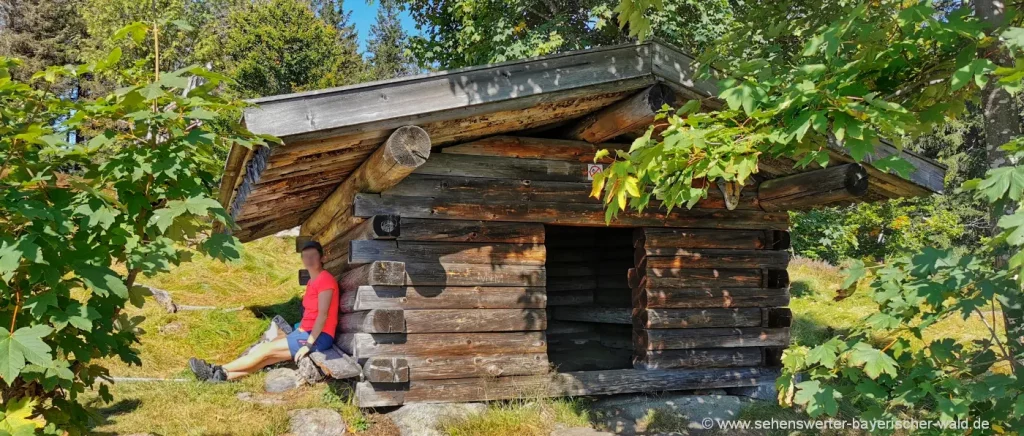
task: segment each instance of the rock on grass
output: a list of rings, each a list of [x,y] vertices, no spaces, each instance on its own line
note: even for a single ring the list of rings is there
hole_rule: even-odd
[[[339,413],[331,409],[319,408],[313,409],[300,409],[289,411],[290,421],[289,431],[291,435],[298,436],[341,436],[345,434],[347,428],[346,424]]]

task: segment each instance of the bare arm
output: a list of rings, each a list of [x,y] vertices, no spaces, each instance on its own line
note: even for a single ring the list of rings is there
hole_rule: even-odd
[[[328,317],[333,294],[337,290],[321,291],[318,296],[318,313],[308,339],[308,343],[313,344],[322,331]]]

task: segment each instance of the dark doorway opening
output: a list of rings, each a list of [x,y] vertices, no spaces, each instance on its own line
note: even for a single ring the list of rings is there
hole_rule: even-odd
[[[628,270],[634,266],[633,228],[545,226],[548,323],[547,334],[549,362],[560,372],[632,368],[633,345],[632,334],[632,293],[628,283]]]

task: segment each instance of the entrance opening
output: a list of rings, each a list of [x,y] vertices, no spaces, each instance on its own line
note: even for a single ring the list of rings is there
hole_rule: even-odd
[[[633,345],[632,334],[632,294],[628,281],[628,270],[634,267],[633,228],[545,226],[548,323],[546,332],[549,362],[560,372],[632,368]]]

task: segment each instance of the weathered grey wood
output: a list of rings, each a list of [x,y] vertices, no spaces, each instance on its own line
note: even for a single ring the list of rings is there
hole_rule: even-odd
[[[636,330],[636,342],[635,349],[640,350],[665,350],[680,349],[713,348],[753,347],[766,346],[788,346],[790,339],[790,328],[744,327],[746,328],[707,328],[659,329],[644,329]]]
[[[588,203],[523,202],[511,204],[507,202],[451,202],[441,199],[418,197],[383,196],[372,194],[356,194],[354,214],[360,217],[382,214],[398,214],[404,217],[419,218],[529,222],[561,225],[626,227],[659,226],[730,229],[767,229],[784,230],[788,228],[788,214],[784,212],[773,213],[747,210],[705,209],[688,209],[676,208],[670,213],[655,209],[649,209],[642,213],[632,211],[620,213],[619,217],[609,223],[605,222],[603,205]]]
[[[544,286],[546,278],[544,267],[535,265],[501,265],[479,264],[452,264],[436,263],[411,263],[405,264],[406,278],[406,284],[413,286],[522,286],[526,287],[539,286]]]
[[[769,211],[803,210],[830,204],[854,201],[868,192],[869,180],[867,172],[863,166],[856,164],[847,164],[764,181],[758,187],[758,201],[762,209]]]
[[[392,357],[376,357],[367,359],[363,367],[363,375],[365,380],[371,382],[378,382],[395,383],[408,382],[410,379],[410,366],[406,358]]]
[[[331,220],[351,207],[353,196],[358,192],[381,192],[395,185],[428,160],[431,145],[429,133],[417,126],[405,126],[398,129],[352,173],[348,177],[340,186],[331,193],[303,223],[302,233],[312,235],[322,243],[330,241],[353,228],[337,225],[343,221]]]
[[[404,315],[404,311],[393,309],[375,309],[371,310],[346,313],[341,316],[338,324],[339,332],[385,333],[397,333],[406,332],[406,321]]]
[[[546,315],[544,309],[426,309],[405,311],[406,332],[411,333],[485,332],[520,331],[529,331],[544,330],[546,326]]]
[[[518,353],[514,351],[506,354],[435,355],[431,356],[412,356],[407,358],[411,380],[435,380],[473,377],[486,378],[510,376],[544,374],[548,372],[549,368],[547,353]]]
[[[784,242],[775,233],[788,233],[783,231],[738,229],[734,230],[688,229],[645,227],[635,229],[634,240],[635,248],[662,249],[674,248],[687,249],[736,249],[745,250],[776,249],[780,250],[789,249],[787,236],[785,245],[776,245],[775,241]]]
[[[541,397],[607,395],[638,392],[652,392],[750,386],[773,381],[779,376],[778,369],[754,368],[653,370],[622,369],[618,370],[572,372],[537,376],[498,377],[493,379],[476,377],[457,379],[412,381],[406,386],[388,386],[362,382],[356,385],[356,399],[361,407],[381,407],[420,402],[459,402]]]
[[[619,324],[632,324],[631,309],[627,308],[564,306],[551,308],[552,318],[561,321],[570,321]],[[760,313],[758,310],[757,315],[758,325],[760,322]]]
[[[640,274],[633,276],[634,280],[639,279],[639,283],[630,283],[631,287],[656,288],[690,288],[709,287],[724,288],[735,287],[740,288],[751,287],[774,288],[788,287],[789,283],[788,275],[785,270],[737,269],[696,269],[674,268],[648,268],[640,270]]]
[[[515,243],[540,244],[546,242],[543,224],[535,223],[502,222],[477,220],[471,221],[462,220],[428,219],[403,217],[402,221],[402,234],[398,237],[399,241],[473,242],[482,243]]]
[[[569,128],[564,136],[570,139],[581,140],[591,143],[600,143],[616,137],[625,133],[641,129],[646,129],[654,120],[656,115],[664,105],[675,105],[675,96],[671,89],[661,84],[657,84],[644,90],[629,98],[607,108],[587,116]]]
[[[699,99],[713,108],[721,104],[713,100],[720,94],[713,78],[699,78],[697,71],[695,58],[662,40],[652,44],[651,50],[652,54],[652,72],[671,86],[673,90],[681,91],[680,97],[691,99]]]
[[[727,348],[645,351],[640,353],[633,362],[636,369],[648,370],[683,368],[716,368],[757,366],[763,364],[763,352],[761,348]]]
[[[785,306],[789,304],[790,294],[787,288],[637,288],[633,294],[633,306],[640,308],[713,308],[758,307]]]
[[[678,329],[728,327],[756,327],[762,325],[762,314],[760,308],[740,308],[732,309],[717,308],[713,309],[639,309],[635,312],[632,320],[636,328],[647,329]]]
[[[395,334],[345,333],[336,337],[336,343],[339,348],[360,361],[374,356],[432,357],[475,354],[542,353],[546,351],[546,340],[543,332],[507,332],[505,333],[467,333],[453,334],[449,333]]]
[[[546,251],[543,244],[467,243],[424,242],[353,240],[348,255],[350,265],[365,264],[376,260],[387,261],[397,261],[409,263],[428,263],[432,262],[476,264],[537,265],[545,265]]]
[[[790,258],[788,251],[776,250],[745,250],[723,249],[693,249],[671,248],[636,248],[634,259],[636,266],[641,269],[648,268],[772,268],[785,269],[788,265]]]
[[[423,175],[507,179],[520,179],[571,182],[586,182],[588,178],[588,167],[586,163],[533,159],[524,159],[508,157],[479,156],[447,154],[437,154],[420,167],[416,169],[415,174]]]
[[[486,156],[512,157],[517,158],[571,161],[585,163],[593,163],[598,150],[609,150],[610,158],[601,160],[605,163],[610,163],[616,150],[628,151],[630,144],[613,144],[609,143],[593,144],[584,141],[508,136],[494,136],[444,148],[441,153]]]
[[[399,287],[362,286],[352,291],[346,292],[341,296],[341,311],[348,312],[376,309],[500,309],[527,309],[531,308],[542,309],[546,306],[547,296],[543,287],[495,287],[473,286],[461,287],[455,286],[447,287],[433,286]]]
[[[405,285],[406,275],[406,266],[403,262],[383,261],[377,261],[359,267],[345,273],[337,280],[342,291],[351,291],[356,289],[361,286],[401,286]]]
[[[327,376],[336,379],[346,379],[356,377],[362,372],[356,361],[336,346],[333,346],[323,351],[317,351],[309,353],[309,357],[316,366]]]

